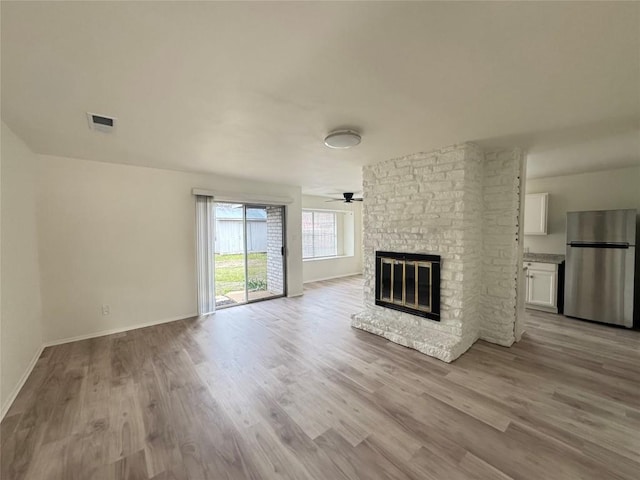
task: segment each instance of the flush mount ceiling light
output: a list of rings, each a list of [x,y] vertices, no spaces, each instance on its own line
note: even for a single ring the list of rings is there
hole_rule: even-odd
[[[359,133],[355,131],[351,130],[337,130],[330,133],[325,137],[324,142],[327,147],[337,149],[343,149],[350,148],[357,145],[361,142],[361,137]]]

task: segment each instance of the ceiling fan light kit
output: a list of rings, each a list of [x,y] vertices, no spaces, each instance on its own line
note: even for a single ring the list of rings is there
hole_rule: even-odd
[[[335,149],[345,149],[353,147],[361,143],[361,137],[359,133],[353,130],[337,130],[332,132],[331,132],[325,137],[324,142],[327,147]]]

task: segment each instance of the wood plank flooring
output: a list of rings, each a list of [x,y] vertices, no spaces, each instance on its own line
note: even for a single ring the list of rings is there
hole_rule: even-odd
[[[436,480],[479,479],[640,479],[640,332],[614,328],[543,313],[528,312],[524,340],[510,349],[479,341],[457,361],[449,365],[350,327],[348,315],[361,309],[361,277],[308,284],[304,297],[276,300],[222,310],[208,318],[190,319],[119,334],[47,348],[1,426],[1,476],[2,480],[201,479],[417,479]]]

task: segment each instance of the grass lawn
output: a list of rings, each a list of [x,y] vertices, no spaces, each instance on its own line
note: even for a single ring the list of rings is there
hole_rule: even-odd
[[[215,254],[215,283],[216,295],[224,295],[229,292],[234,291],[243,291],[245,279],[244,260],[244,254],[233,254],[221,255]],[[267,268],[267,257],[266,253],[250,253],[248,256],[248,275],[250,286],[250,290],[266,290]],[[252,288],[259,284],[262,288]]]

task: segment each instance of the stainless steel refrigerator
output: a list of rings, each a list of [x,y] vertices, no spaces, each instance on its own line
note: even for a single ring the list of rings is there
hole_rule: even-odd
[[[636,238],[636,209],[575,212],[567,212],[567,231],[564,314],[568,316],[623,326],[631,328],[633,323],[635,254]]]

